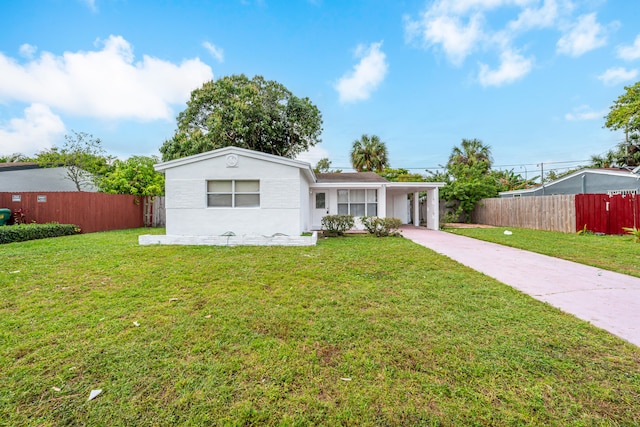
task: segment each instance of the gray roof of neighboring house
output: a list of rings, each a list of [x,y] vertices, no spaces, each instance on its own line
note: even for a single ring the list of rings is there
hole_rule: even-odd
[[[67,172],[65,167],[42,167],[34,163],[0,163],[0,192],[48,192],[71,191],[77,191],[75,183],[67,177]],[[83,185],[83,191],[95,192],[97,189],[93,184]]]
[[[370,183],[378,182],[385,183],[389,181],[374,172],[356,172],[354,173],[316,173],[317,183],[336,183],[347,182],[351,183],[356,182],[372,182]]]
[[[41,167],[38,163],[30,162],[9,162],[5,163],[0,163],[0,172],[12,170],[36,169]]]
[[[640,175],[631,171],[625,169],[609,168],[593,168],[589,169],[583,169],[561,178],[557,180],[545,183],[544,187],[538,186],[530,189],[501,192],[499,197],[539,196],[544,195],[569,194],[605,194],[611,192],[629,191],[634,190],[640,193]]]

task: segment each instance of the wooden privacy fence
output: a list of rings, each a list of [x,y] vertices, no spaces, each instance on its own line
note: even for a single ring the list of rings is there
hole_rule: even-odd
[[[165,227],[166,223],[165,196],[156,196],[154,197],[145,197],[144,202],[144,222],[145,226],[152,227]]]
[[[23,210],[26,222],[34,221],[38,223],[54,222],[78,225],[83,232],[91,232],[143,227],[143,200],[137,196],[86,192],[15,192],[13,193],[0,193],[0,208],[9,208],[13,212],[19,209]]]
[[[479,202],[472,215],[472,222],[490,225],[508,227],[517,227],[542,230],[565,232],[574,232],[585,228],[590,231],[608,234],[625,234],[623,227],[636,227],[640,225],[640,204],[638,195],[576,194],[578,195],[563,195],[484,199]]]
[[[484,199],[479,202],[472,214],[472,222],[496,226],[525,228],[541,230],[565,232],[576,232],[576,219],[574,195],[554,195],[552,196],[520,197],[514,198],[498,198]]]

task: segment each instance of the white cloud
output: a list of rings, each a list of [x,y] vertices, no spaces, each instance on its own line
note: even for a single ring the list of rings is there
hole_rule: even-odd
[[[631,61],[640,58],[640,35],[637,35],[633,45],[629,46],[619,46],[617,50],[618,56],[622,59]]]
[[[560,38],[557,43],[557,52],[563,54],[575,57],[581,56],[585,53],[605,45],[606,39],[605,29],[597,22],[595,13],[582,15],[575,24],[571,26],[569,31]]]
[[[638,76],[638,69],[627,70],[623,67],[615,67],[607,70],[597,78],[602,81],[603,81],[605,85],[614,85],[628,81],[633,80]]]
[[[592,111],[588,105],[582,105],[574,109],[573,113],[567,113],[564,118],[569,121],[583,121],[601,119],[605,116],[606,112],[602,111]]]
[[[28,59],[34,58],[33,57],[37,50],[37,47],[26,43],[22,45],[21,45],[19,49],[19,51],[20,55]]]
[[[475,14],[464,21],[460,16],[443,13],[439,13],[438,9],[431,9],[423,13],[420,21],[406,21],[405,30],[409,40],[418,37],[426,48],[440,45],[450,62],[459,66],[485,36],[482,29],[484,20],[481,14]]]
[[[538,3],[538,0],[438,0],[428,9],[435,13],[456,14],[460,15],[472,12],[481,11],[488,11],[506,6],[513,6],[524,7],[533,3]]]
[[[104,42],[101,50],[85,52],[66,52],[59,56],[43,51],[39,57],[23,65],[0,53],[0,101],[18,101],[28,103],[40,103],[73,115],[105,119],[172,120],[174,115],[170,105],[185,103],[191,91],[214,77],[211,68],[197,58],[186,60],[178,65],[156,58],[144,55],[142,61],[134,62],[133,48],[125,39],[119,36],[111,36]]]
[[[311,147],[308,151],[300,153],[295,159],[302,161],[309,163],[313,168],[321,158],[329,158],[329,152],[323,148],[316,145],[316,146]]]
[[[201,45],[219,62],[223,62],[224,60],[224,53],[223,49],[207,41],[206,41]]]
[[[460,65],[464,60],[473,50],[478,43],[484,36],[482,29],[482,19],[481,15],[473,15],[466,24],[463,24],[458,17],[441,16],[425,23],[424,32],[424,39],[432,44],[441,44],[449,60],[456,65]]]
[[[536,28],[547,28],[554,25],[559,15],[559,7],[556,0],[544,0],[543,4],[540,8],[532,7],[526,7],[520,12],[516,20],[509,22],[508,26],[511,31],[527,31]]]
[[[96,0],[81,0],[91,11],[95,13],[98,11],[96,3]]]
[[[359,63],[354,66],[352,71],[347,73],[339,79],[335,87],[339,94],[340,102],[354,102],[368,99],[373,91],[381,84],[385,77],[388,69],[388,65],[386,61],[386,55],[381,51],[382,42],[377,43],[373,43],[366,48],[363,44],[357,47],[355,57],[361,58]]]
[[[525,57],[513,51],[507,50],[501,53],[499,69],[491,70],[487,64],[480,64],[479,80],[482,86],[500,86],[504,84],[511,83],[523,77],[530,72],[533,66],[533,59]]]
[[[65,127],[61,119],[46,106],[41,104],[33,104],[24,110],[24,118],[12,118],[8,123],[0,123],[0,155],[7,155],[18,152],[28,155],[32,155],[41,150],[52,147],[56,141],[64,135],[65,131]]]

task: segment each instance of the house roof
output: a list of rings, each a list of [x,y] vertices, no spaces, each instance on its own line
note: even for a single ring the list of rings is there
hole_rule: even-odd
[[[321,173],[315,174],[309,163],[302,161],[232,146],[157,164],[153,167],[158,171],[164,171],[168,169],[223,156],[235,154],[261,160],[299,168],[304,172],[312,187],[331,188],[378,188],[382,186],[395,191],[416,192],[442,187],[445,183],[425,182],[390,182],[374,172],[334,173]]]
[[[36,192],[34,191],[46,192],[77,191],[76,185],[68,176],[66,167],[41,167],[36,164],[23,163],[10,165],[4,164],[0,164],[0,192]],[[99,190],[93,184],[83,183],[83,191],[87,191],[94,192]]]
[[[32,162],[8,162],[4,163],[0,163],[0,172],[7,171],[17,170],[32,169],[37,169],[41,167],[38,163]]]
[[[316,173],[317,183],[334,183],[357,182],[376,182],[387,183],[387,180],[374,172],[367,172],[345,173]]]
[[[609,176],[613,176],[631,180],[640,180],[640,174],[636,173],[627,169],[615,168],[585,168],[572,173],[559,179],[545,183],[544,187],[549,188],[580,175]],[[538,186],[527,189],[502,192],[498,194],[508,196],[516,194],[522,194],[533,193],[541,190],[542,186],[538,185]]]
[[[154,165],[154,168],[158,171],[163,171],[168,169],[223,156],[231,154],[241,155],[247,157],[295,167],[302,169],[307,175],[312,183],[317,179],[309,163],[302,161],[275,155],[233,146],[222,148],[190,156],[161,163]]]

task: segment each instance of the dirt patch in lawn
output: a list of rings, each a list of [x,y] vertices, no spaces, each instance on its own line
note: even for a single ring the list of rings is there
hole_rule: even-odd
[[[462,223],[446,223],[444,228],[495,228],[494,226],[482,224]]]

